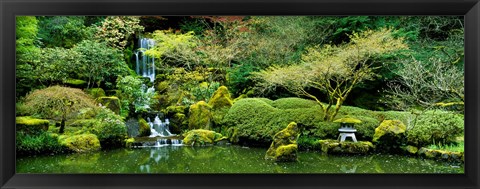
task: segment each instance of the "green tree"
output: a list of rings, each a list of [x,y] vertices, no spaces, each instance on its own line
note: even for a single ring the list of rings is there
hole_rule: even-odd
[[[17,97],[25,95],[29,91],[36,86],[36,80],[32,77],[34,68],[33,64],[31,63],[38,59],[40,51],[36,44],[38,40],[37,36],[38,30],[38,20],[33,16],[17,16],[16,19],[16,85],[16,95]]]
[[[50,47],[48,48],[57,47],[71,48],[77,43],[85,39],[91,38],[93,34],[93,27],[89,27],[85,26],[85,16],[40,16],[39,19],[39,37],[45,47]]]
[[[123,51],[128,44],[128,42],[132,37],[135,32],[143,31],[144,27],[140,25],[140,21],[139,17],[133,16],[109,16],[103,21],[101,25],[97,27],[95,36],[95,39],[101,42],[104,42],[110,46],[116,48]]]
[[[122,107],[127,111],[133,107],[136,113],[146,110],[150,108],[150,101],[154,94],[154,91],[147,89],[142,80],[138,78],[129,75],[124,77],[118,77],[116,86],[121,92],[121,97]]]
[[[25,106],[29,107],[30,114],[34,115],[38,115],[39,117],[61,121],[60,129],[60,133],[64,133],[65,123],[68,119],[76,117],[81,110],[86,108],[90,108],[94,109],[98,108],[95,104],[93,99],[88,95],[79,89],[57,86],[53,86],[44,89],[36,90],[32,92],[25,97]]]
[[[93,87],[94,83],[95,84],[100,87],[100,83],[103,81],[108,82],[114,82],[117,76],[123,76],[127,75],[129,71],[128,67],[123,59],[123,55],[119,50],[109,47],[106,43],[102,43],[89,40],[84,40],[75,46],[72,50],[80,54],[79,62],[79,66],[74,70],[78,73],[79,77],[84,79],[88,82],[88,87]]]
[[[393,37],[391,30],[385,29],[376,31],[370,30],[360,33],[355,33],[350,36],[350,42],[346,44],[335,46],[334,45],[316,46],[307,49],[307,52],[303,55],[301,64],[282,67],[271,67],[263,71],[255,73],[254,77],[260,81],[259,87],[266,89],[279,86],[284,88],[297,95],[314,99],[320,106],[324,113],[324,120],[332,121],[335,117],[344,102],[355,86],[366,80],[373,79],[375,76],[372,58],[378,55],[407,48],[402,39]],[[318,97],[307,89],[314,88],[326,93],[328,98],[326,105],[322,103]],[[335,104],[335,110],[330,113],[330,109]]]

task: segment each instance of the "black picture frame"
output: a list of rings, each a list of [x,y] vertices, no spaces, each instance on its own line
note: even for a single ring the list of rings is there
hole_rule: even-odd
[[[480,87],[479,67],[480,41],[480,0],[135,0],[0,0],[1,25],[0,46],[1,51],[0,76],[0,188],[127,188],[454,188],[471,189],[480,187],[479,180],[479,118],[480,97],[478,88]],[[465,21],[465,140],[465,174],[356,174],[352,175],[340,174],[280,174],[276,175],[256,174],[96,174],[15,174],[15,17],[20,15],[465,15]]]

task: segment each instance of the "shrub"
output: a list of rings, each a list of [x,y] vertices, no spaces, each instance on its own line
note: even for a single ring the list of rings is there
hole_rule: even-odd
[[[93,127],[89,129],[91,133],[95,134],[98,138],[103,149],[104,148],[111,148],[120,147],[124,145],[124,140],[127,136],[127,129],[125,123],[122,119],[122,117],[116,114],[110,110],[106,108],[102,108],[96,116],[97,122]]]
[[[22,131],[26,133],[30,133],[32,134],[39,133],[43,130],[44,131],[48,130],[49,125],[49,121],[47,120],[42,119],[38,119],[26,116],[22,116],[24,117],[16,117],[16,130],[18,131]]]
[[[91,89],[86,89],[85,92],[90,95],[95,99],[97,99],[97,98],[106,96],[105,91],[101,88],[89,88]]]
[[[99,140],[96,135],[92,134],[81,134],[79,135],[71,135],[73,136],[67,135],[60,135],[59,140],[61,145],[64,146],[71,151],[79,153],[86,152],[96,151],[100,149],[101,146]]]
[[[44,89],[36,90],[29,94],[25,98],[25,105],[31,107],[29,110],[31,115],[35,114],[42,118],[54,119],[61,121],[60,133],[63,133],[65,125],[65,120],[77,118],[81,110],[87,108],[97,109],[98,108],[95,104],[92,98],[81,90],[72,88],[57,86],[53,86]]]
[[[322,119],[322,111],[317,108],[302,108],[286,109],[284,110],[275,108],[268,103],[269,99],[253,98],[243,98],[245,99],[238,100],[229,110],[224,119],[224,123],[227,128],[232,127],[236,128],[239,139],[249,142],[257,142],[261,144],[267,145],[271,143],[273,135],[283,129],[284,125],[287,125],[291,122],[295,122],[300,124],[302,130],[313,128],[317,128]]]
[[[464,119],[463,115],[445,111],[436,110],[434,111],[428,111],[423,114],[419,115],[414,126],[407,130],[407,137],[409,143],[415,146],[427,146],[433,144],[449,144],[454,142],[456,138],[464,132]]]
[[[34,134],[29,134],[19,131],[21,132],[16,132],[16,149],[17,155],[21,156],[41,154],[54,153],[59,153],[64,152],[65,148],[61,146],[57,139],[57,136],[44,131]]]
[[[289,97],[291,98],[283,98],[273,101],[272,106],[279,109],[289,109],[308,108],[312,108],[319,105],[314,101],[300,98]]]

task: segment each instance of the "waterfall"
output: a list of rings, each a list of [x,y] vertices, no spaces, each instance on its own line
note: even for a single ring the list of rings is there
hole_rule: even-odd
[[[136,73],[144,77],[148,77],[152,83],[155,79],[155,59],[146,55],[145,56],[145,51],[150,49],[154,47],[155,43],[156,42],[152,39],[146,38],[140,38],[139,41],[139,49],[135,52],[136,60]]]
[[[163,123],[157,115],[152,123],[148,117],[147,119],[149,126],[150,124],[151,133],[150,137],[155,137],[159,136],[161,137],[170,136],[174,136],[169,130],[168,124],[169,126],[169,120],[167,119],[165,119],[165,123],[164,121]]]

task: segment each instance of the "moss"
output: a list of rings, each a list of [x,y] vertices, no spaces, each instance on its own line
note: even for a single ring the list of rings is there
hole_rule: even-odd
[[[421,148],[418,152],[418,155],[425,158],[439,160],[450,162],[464,162],[464,153],[460,152],[453,152],[441,150],[437,150],[425,148]]]
[[[72,151],[81,153],[84,152],[88,152],[100,150],[100,142],[96,135],[92,134],[82,134],[80,135],[76,135],[70,136],[66,135],[62,135],[58,138],[61,145],[66,147],[67,148]]]
[[[352,142],[340,142],[336,140],[319,140],[318,143],[320,144],[322,152],[330,154],[366,154],[370,152],[374,149],[374,145],[370,142],[366,141]]]
[[[78,79],[68,79],[63,83],[70,87],[79,88],[85,88],[87,83],[86,81]]]
[[[266,153],[265,159],[279,161],[297,161],[297,151],[298,147],[297,145],[297,141],[299,134],[299,130],[297,124],[294,122],[292,122],[287,125],[287,127],[274,135],[272,143]]]
[[[284,98],[278,99],[272,102],[272,106],[279,109],[289,109],[308,108],[312,108],[320,105],[314,101],[300,98],[291,97],[289,98]]]
[[[354,124],[358,124],[362,123],[362,121],[358,119],[352,118],[341,118],[336,120],[335,120],[332,122],[339,123],[345,123]]]
[[[49,121],[44,119],[40,119],[34,118],[27,116],[22,116],[20,117],[16,117],[16,127],[17,131],[22,131],[28,133],[37,133],[43,131],[47,131],[49,126]]]
[[[101,97],[97,98],[97,102],[101,104],[111,110],[118,115],[120,114],[121,106],[119,98],[115,96],[111,96],[109,97]]]
[[[104,97],[106,96],[105,91],[101,88],[89,88],[91,89],[87,89],[85,90],[87,94],[91,95],[94,99],[96,99],[100,97]]]
[[[418,148],[413,146],[407,145],[409,146],[404,147],[405,152],[410,155],[414,155],[417,154],[418,150]]]
[[[191,130],[184,134],[183,144],[188,145],[196,145],[194,146],[204,145],[215,144],[215,142],[226,139],[219,133],[214,132],[214,131],[202,129],[198,129],[196,130]]]
[[[276,161],[296,161],[297,159],[297,154],[298,148],[297,144],[291,144],[287,145],[281,146],[276,149],[275,158]]]
[[[208,103],[213,109],[217,109],[227,107],[231,107],[233,103],[229,93],[228,88],[224,86],[220,86],[213,94]]]
[[[384,120],[380,125],[380,126],[375,129],[375,133],[372,141],[381,149],[386,151],[390,151],[394,152],[395,151],[399,151],[401,146],[404,145],[406,138],[405,139],[406,126],[399,120]]]
[[[139,135],[138,135],[139,137],[146,136],[150,136],[151,134],[151,130],[149,125],[146,121],[145,119],[141,118],[140,117],[138,121],[139,125]]]
[[[129,138],[125,140],[125,147],[130,148],[131,148],[134,142],[135,142],[135,138]]]
[[[188,128],[191,129],[211,129],[211,121],[212,119],[211,106],[209,105],[204,101],[200,101],[190,106],[189,115],[189,119]]]
[[[169,89],[170,86],[168,82],[166,81],[161,81],[163,82],[159,82],[156,86],[156,90],[160,93],[162,93]]]

